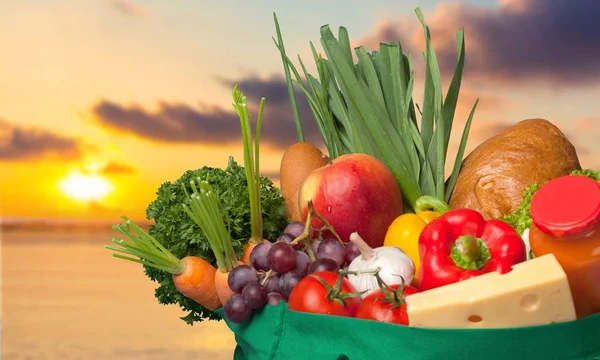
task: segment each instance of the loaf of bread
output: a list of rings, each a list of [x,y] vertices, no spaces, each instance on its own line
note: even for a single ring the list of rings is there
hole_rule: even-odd
[[[542,119],[528,119],[520,122],[484,142],[464,159],[457,181],[449,202],[450,208],[470,208],[480,211],[487,219],[494,218],[514,212],[522,201],[522,193],[526,186],[533,183],[542,184],[554,178],[568,174],[577,169],[581,168],[575,148],[558,128],[549,121]]]

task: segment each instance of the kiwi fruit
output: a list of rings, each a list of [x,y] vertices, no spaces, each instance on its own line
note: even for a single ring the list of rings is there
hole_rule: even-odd
[[[312,144],[305,142],[299,142],[293,144],[286,149],[282,157],[280,169],[280,183],[282,194],[285,200],[286,208],[286,214],[291,221],[301,221],[298,204],[298,191],[305,180],[312,171],[330,163],[329,157],[323,154],[320,149]]]

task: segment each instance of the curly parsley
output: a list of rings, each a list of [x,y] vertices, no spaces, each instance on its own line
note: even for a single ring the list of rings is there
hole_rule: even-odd
[[[227,169],[204,167],[200,169],[187,171],[177,181],[163,183],[157,191],[157,198],[147,208],[145,217],[156,222],[149,227],[149,233],[178,258],[190,255],[202,257],[214,265],[216,261],[208,242],[200,228],[184,211],[183,205],[188,203],[181,184],[184,184],[191,192],[190,181],[199,177],[208,180],[223,206],[224,221],[228,226],[234,249],[238,257],[242,255],[243,249],[251,235],[251,209],[248,194],[248,185],[244,167],[240,166],[230,157]],[[177,304],[189,314],[181,318],[189,325],[207,319],[219,320],[219,316],[179,293],[173,283],[171,275],[163,271],[145,266],[145,273],[150,279],[159,283],[155,295],[160,304]],[[280,191],[268,178],[260,177],[260,198],[262,210],[264,238],[273,240],[281,234],[288,222],[285,213],[285,203]]]

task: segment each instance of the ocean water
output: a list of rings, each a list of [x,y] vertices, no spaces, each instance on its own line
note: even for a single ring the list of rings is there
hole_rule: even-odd
[[[224,323],[211,321],[188,326],[178,318],[184,315],[176,305],[163,306],[157,303],[153,294],[156,285],[143,274],[141,266],[111,257],[111,252],[103,248],[114,234],[111,230],[43,231],[18,230],[2,232],[1,260],[2,280],[1,292],[2,360],[135,359],[171,359],[218,360],[231,359],[235,344],[233,335]]]

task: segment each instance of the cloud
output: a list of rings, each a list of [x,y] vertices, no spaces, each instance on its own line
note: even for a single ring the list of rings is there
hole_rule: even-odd
[[[241,144],[241,132],[239,119],[233,110],[225,109],[213,104],[194,107],[188,104],[161,101],[155,110],[150,110],[137,105],[128,106],[107,100],[102,100],[91,108],[95,121],[109,130],[123,133],[158,142],[179,143],[199,143],[217,145]],[[240,90],[248,97],[250,111],[255,114],[261,97],[266,97],[266,102],[261,130],[261,141],[280,148],[284,148],[297,141],[297,137],[285,82],[283,78],[277,77],[264,78],[250,77],[238,82]],[[306,139],[318,146],[322,143],[320,134],[303,95],[297,92],[297,99]],[[222,85],[232,88],[234,82],[224,79],[218,79]]]
[[[470,79],[508,83],[536,80],[563,85],[579,86],[599,81],[600,74],[597,70],[597,63],[600,56],[600,44],[597,40],[597,35],[600,31],[600,22],[596,21],[600,13],[600,1],[540,0],[500,0],[497,7],[487,8],[456,2],[438,5],[433,12],[424,15],[431,28],[432,38],[443,73],[450,75],[456,63],[456,31],[465,26],[466,58],[465,76]],[[415,59],[423,59],[420,55],[424,48],[423,30],[415,16],[394,21],[380,21],[374,31],[364,37],[360,42],[370,48],[378,46],[379,42],[401,41]]]
[[[238,116],[231,110],[227,110],[217,105],[209,103],[202,103],[197,107],[188,104],[160,101],[154,110],[137,105],[127,105],[107,100],[101,100],[92,107],[94,121],[110,131],[161,143],[198,143],[214,145],[241,145],[241,132]],[[296,131],[289,101],[286,83],[281,77],[275,76],[264,78],[250,76],[237,83],[247,97],[252,113],[255,114],[261,97],[266,97],[266,103],[263,124],[261,131],[261,142],[282,149],[297,141]],[[477,91],[466,83],[461,90],[455,121],[457,128],[466,122],[469,113],[476,99],[480,99],[475,117],[479,118],[481,113],[497,115],[507,109],[512,109],[521,106],[513,101],[487,91]],[[303,94],[297,91],[296,96],[306,138],[310,142],[324,149],[322,138]],[[218,82],[227,88],[232,88],[235,83],[228,79],[218,78]],[[423,95],[415,91],[415,97]]]
[[[105,175],[126,175],[133,174],[137,172],[136,168],[128,164],[113,161],[109,162],[103,167],[99,171],[99,173]]]
[[[112,0],[110,3],[113,8],[118,11],[125,15],[132,16],[144,16],[149,13],[148,9],[144,6],[140,4],[136,4],[128,0]]]
[[[477,99],[479,100],[475,113],[475,117],[478,118],[482,112],[488,115],[498,115],[501,111],[520,109],[522,105],[512,100],[488,91],[478,90],[466,84],[461,86],[455,118],[458,121],[465,122],[471,110]]]
[[[79,140],[71,138],[43,129],[31,127],[25,127],[14,124],[0,118],[0,161],[8,161],[29,160],[49,156],[60,157],[58,158],[69,160],[79,159],[82,155],[85,147]]]

